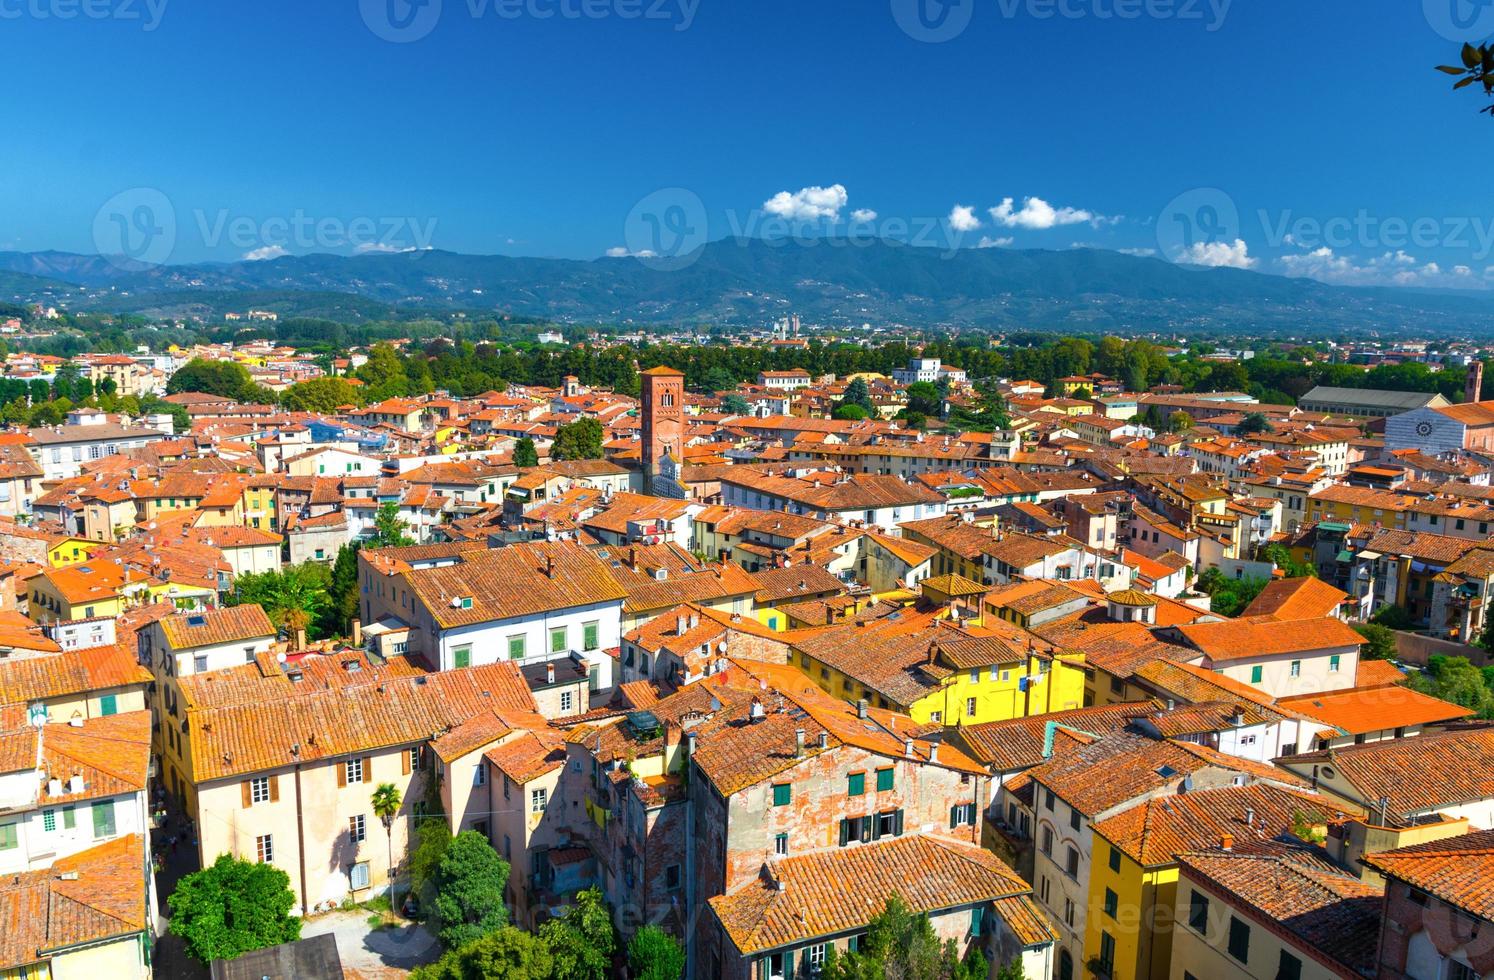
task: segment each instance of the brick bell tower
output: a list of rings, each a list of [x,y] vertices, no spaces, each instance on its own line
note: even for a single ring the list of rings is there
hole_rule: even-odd
[[[1477,402],[1481,400],[1481,395],[1484,366],[1482,360],[1474,359],[1468,364],[1465,388],[1465,402]]]
[[[641,372],[642,459],[646,492],[652,492],[655,479],[660,474],[660,465],[666,454],[673,453],[677,460],[681,458],[684,430],[684,373],[671,368],[660,366]]]

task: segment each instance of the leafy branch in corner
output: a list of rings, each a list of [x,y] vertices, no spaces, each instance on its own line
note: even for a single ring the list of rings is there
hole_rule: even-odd
[[[1487,43],[1476,46],[1466,42],[1461,49],[1462,66],[1437,65],[1437,70],[1449,75],[1458,76],[1460,80],[1453,84],[1454,91],[1476,84],[1482,84],[1486,95],[1494,99],[1494,48]],[[1494,102],[1478,111],[1494,116]]]

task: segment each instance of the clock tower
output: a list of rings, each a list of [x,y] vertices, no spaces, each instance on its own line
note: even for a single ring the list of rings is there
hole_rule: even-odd
[[[684,430],[684,373],[671,368],[660,366],[641,372],[642,463],[644,472],[645,492],[659,494],[655,486],[666,457],[671,455],[676,463],[682,462]]]

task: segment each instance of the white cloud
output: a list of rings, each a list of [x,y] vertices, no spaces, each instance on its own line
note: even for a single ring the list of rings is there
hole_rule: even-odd
[[[1151,248],[1123,248],[1118,250],[1122,254],[1139,257],[1152,257],[1156,255],[1157,251]]]
[[[357,245],[355,249],[358,253],[403,253],[416,251],[415,246],[400,246],[382,243],[366,242]]]
[[[259,261],[270,260],[285,256],[289,254],[287,249],[279,245],[268,245],[248,251],[243,256],[244,261]]]
[[[993,238],[989,236],[982,236],[978,244],[978,248],[1008,247],[1012,245],[1015,240],[1011,237],[1001,237]]]
[[[1390,251],[1365,259],[1358,259],[1336,253],[1333,249],[1325,246],[1300,254],[1283,256],[1278,260],[1287,275],[1309,278],[1337,285],[1451,286],[1467,288],[1477,283],[1472,269],[1465,265],[1457,265],[1445,272],[1435,261],[1423,263],[1414,256],[1402,250]]]
[[[654,251],[646,249],[635,252],[631,251],[625,246],[615,246],[607,249],[605,253],[606,257],[629,257],[648,258],[655,257],[656,253]]]
[[[875,221],[879,215],[874,209],[855,209],[851,213],[851,221],[859,223],[867,223]]]
[[[981,221],[975,217],[974,207],[956,204],[949,214],[948,221],[952,229],[957,232],[973,231],[981,226]]]
[[[838,183],[827,187],[814,186],[803,188],[796,192],[780,191],[763,204],[763,209],[770,214],[791,220],[810,221],[825,219],[838,222],[841,210],[847,205],[848,195],[845,187]]]
[[[1001,225],[1032,230],[1043,230],[1061,226],[1088,223],[1094,224],[1111,223],[1120,220],[1097,215],[1090,211],[1068,207],[1056,208],[1039,197],[1026,197],[1020,209],[1015,208],[1013,198],[1007,197],[997,206],[989,209],[990,216]]]
[[[1189,248],[1182,251],[1176,260],[1181,263],[1210,267],[1224,267],[1242,269],[1249,269],[1258,265],[1258,260],[1249,256],[1247,243],[1237,238],[1233,243],[1225,242],[1196,242]]]

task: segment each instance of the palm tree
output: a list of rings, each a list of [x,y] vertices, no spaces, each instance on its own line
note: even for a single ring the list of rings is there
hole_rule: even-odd
[[[373,810],[384,826],[389,859],[388,864],[389,886],[391,909],[397,912],[394,890],[394,866],[392,858],[392,823],[402,804],[402,798],[399,790],[393,783],[382,783],[376,787],[371,798]]]

